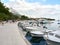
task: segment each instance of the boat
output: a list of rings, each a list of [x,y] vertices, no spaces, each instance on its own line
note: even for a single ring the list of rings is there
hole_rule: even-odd
[[[60,45],[60,30],[57,30],[55,31],[50,32],[46,35],[44,35],[45,40],[46,40],[49,45]]]
[[[27,32],[26,36],[25,36],[28,41],[33,45],[47,45],[46,40],[42,37],[32,36],[30,32]]]
[[[44,29],[41,27],[35,26],[31,26],[33,27],[25,27],[27,31],[35,31],[33,30],[39,31]]]
[[[44,33],[40,31],[30,31],[32,37],[43,37]]]
[[[43,30],[43,26],[40,26],[42,25],[36,22],[33,22],[32,24],[31,22],[32,26],[28,26],[24,28],[28,31],[37,30]]]

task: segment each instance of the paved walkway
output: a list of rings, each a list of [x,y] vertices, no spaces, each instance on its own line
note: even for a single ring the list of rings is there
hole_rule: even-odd
[[[18,29],[17,23],[7,23],[3,25],[0,25],[0,45],[28,45],[24,39],[23,39],[21,34],[19,30]]]

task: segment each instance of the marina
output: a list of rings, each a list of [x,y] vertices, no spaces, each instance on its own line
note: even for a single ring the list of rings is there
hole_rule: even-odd
[[[59,40],[60,41],[60,39],[58,39],[55,37],[56,38],[56,41],[52,41],[55,40],[53,36],[49,36],[49,35],[51,32],[55,32],[55,31],[58,31],[57,33],[60,32],[59,30],[54,30],[54,29],[52,29],[53,27],[50,30],[49,28],[48,25],[53,25],[54,26],[53,24],[55,24],[56,23],[59,28],[59,25],[55,22],[53,24],[49,24],[47,25],[47,24],[44,24],[42,25],[42,24],[39,24],[39,27],[37,23],[31,26],[27,26],[25,27],[26,33],[25,36],[26,38],[32,45],[60,45],[60,42],[58,42],[58,44],[57,43],[56,41],[58,41]],[[47,28],[44,27],[42,26],[46,26]],[[51,37],[51,40],[48,38]],[[60,35],[59,36],[57,36],[59,38]],[[53,35],[53,34],[50,34]],[[24,32],[24,30],[23,31]],[[56,34],[54,33],[54,34]],[[32,22],[33,23],[33,22]],[[35,26],[34,26],[35,25]],[[58,28],[57,28],[58,29]],[[50,40],[50,41],[49,40]],[[54,43],[55,42],[55,43]],[[56,43],[56,44],[55,43]]]

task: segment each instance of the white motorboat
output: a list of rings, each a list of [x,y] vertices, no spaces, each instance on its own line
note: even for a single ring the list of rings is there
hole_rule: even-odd
[[[31,27],[25,27],[27,31],[39,31],[43,30],[43,27],[33,26]]]
[[[60,45],[60,31],[58,30],[50,32],[48,34],[44,36],[44,37],[49,45]]]
[[[44,33],[40,31],[30,31],[30,32],[33,38],[34,37],[43,37]]]

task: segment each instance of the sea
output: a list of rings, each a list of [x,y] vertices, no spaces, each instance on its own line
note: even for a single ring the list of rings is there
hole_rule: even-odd
[[[56,21],[54,23],[48,24],[42,24],[45,26],[50,30],[60,30],[60,22]]]

